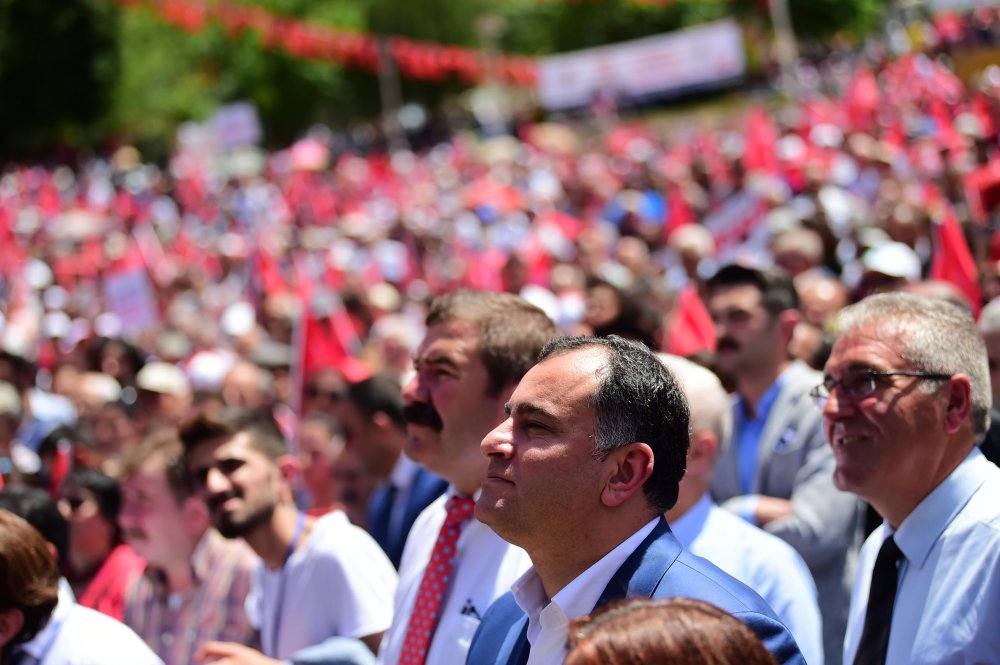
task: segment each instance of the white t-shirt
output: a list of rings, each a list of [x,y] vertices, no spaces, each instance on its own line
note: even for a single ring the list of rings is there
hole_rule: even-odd
[[[512,583],[531,566],[527,552],[504,541],[489,528],[472,517],[465,525],[457,542],[451,582],[441,609],[441,615],[425,660],[425,665],[451,665],[464,662],[473,636],[483,615],[490,604],[508,591]],[[398,663],[410,618],[423,574],[446,516],[445,502],[456,492],[451,485],[447,492],[428,506],[416,520],[406,542],[399,570],[399,586],[395,601],[395,618],[380,647],[378,662],[387,665]]]
[[[301,547],[296,550],[281,570],[270,570],[262,563],[254,572],[251,590],[245,603],[248,619],[260,632],[263,654],[279,659],[288,659],[297,651],[335,636],[358,638],[386,631],[392,620],[392,600],[397,581],[396,572],[377,543],[363,530],[351,524],[344,512],[336,511],[320,518]]]

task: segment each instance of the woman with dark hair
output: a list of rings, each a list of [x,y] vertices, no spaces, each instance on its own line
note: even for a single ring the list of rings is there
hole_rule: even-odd
[[[58,601],[59,572],[55,559],[43,537],[25,521],[5,510],[0,510],[0,665],[6,664],[12,647],[33,638],[48,620]]]
[[[590,616],[572,621],[569,632],[570,648],[563,665],[658,665],[664,663],[675,665],[776,665],[776,661],[749,628],[731,615],[705,602],[686,598],[652,600],[643,598],[623,601],[607,605]]]
[[[122,621],[124,614],[124,597],[127,589],[146,565],[123,540],[117,520],[121,504],[121,490],[116,480],[94,469],[74,469],[66,478],[60,490],[59,509],[69,524],[69,544],[62,562],[65,574],[79,603]]]

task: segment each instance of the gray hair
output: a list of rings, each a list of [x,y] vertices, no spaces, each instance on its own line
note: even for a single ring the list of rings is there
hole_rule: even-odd
[[[837,335],[869,325],[877,325],[883,335],[900,334],[903,346],[898,350],[902,358],[921,371],[951,375],[962,373],[969,378],[971,385],[971,410],[970,417],[975,433],[980,436],[987,431],[992,398],[986,349],[970,313],[945,300],[901,292],[871,295],[839,312],[836,322]],[[934,382],[923,390],[930,392],[934,390]]]
[[[729,397],[717,375],[707,368],[683,357],[661,352],[658,356],[680,383],[690,409],[690,426],[692,433],[709,431],[714,434],[720,444],[729,440],[733,425],[732,409]]]

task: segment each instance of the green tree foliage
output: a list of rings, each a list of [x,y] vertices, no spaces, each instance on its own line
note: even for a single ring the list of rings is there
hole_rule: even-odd
[[[205,119],[219,104],[248,99],[256,105],[266,129],[266,139],[276,144],[287,143],[311,123],[319,121],[335,122],[350,117],[351,89],[345,85],[344,70],[334,63],[307,62],[295,59],[278,49],[270,50],[264,48],[257,32],[247,32],[234,39],[224,33],[220,25],[212,23],[203,31],[191,34],[167,25],[146,9],[123,12],[120,46],[122,73],[116,92],[117,123],[127,135],[142,142],[169,139],[173,127],[186,119]],[[357,25],[361,18],[356,6],[348,2],[329,0],[275,0],[261,4],[274,13],[344,26]]]
[[[258,34],[251,31],[233,39],[215,22],[193,35],[164,23],[147,8],[121,9],[115,0],[0,0],[0,120],[5,131],[0,136],[0,156],[94,143],[111,135],[157,147],[160,155],[169,147],[178,122],[208,117],[219,104],[248,99],[258,107],[270,145],[285,144],[317,120],[343,126],[379,113],[378,81],[372,73],[344,69],[336,63],[304,62],[264,47]],[[665,32],[730,15],[768,27],[767,0],[678,0],[658,4],[625,0],[285,0],[237,0],[280,14],[346,29],[480,49],[490,40],[483,37],[482,16],[489,15],[503,19],[494,46],[506,52],[543,55],[603,45]],[[865,32],[875,26],[888,0],[789,0],[793,21],[800,38],[824,38],[841,31]],[[443,82],[402,81],[403,100],[435,105],[464,89],[463,83],[450,79]]]
[[[108,111],[112,87],[119,71],[114,46],[117,31],[117,10],[107,4],[85,0],[61,0],[57,2],[43,2],[39,0],[0,0],[0,128],[0,156],[8,157],[36,153],[58,146],[76,146],[94,140],[102,131],[102,119]]]

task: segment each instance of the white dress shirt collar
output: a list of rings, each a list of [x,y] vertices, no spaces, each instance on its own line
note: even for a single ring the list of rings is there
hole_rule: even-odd
[[[529,622],[527,636],[531,648],[528,665],[562,663],[565,656],[568,624],[570,619],[586,615],[592,611],[608,583],[622,565],[654,528],[660,518],[656,517],[645,525],[555,594],[551,601],[546,595],[541,582],[533,566],[513,584],[512,591],[515,601],[528,617]]]

